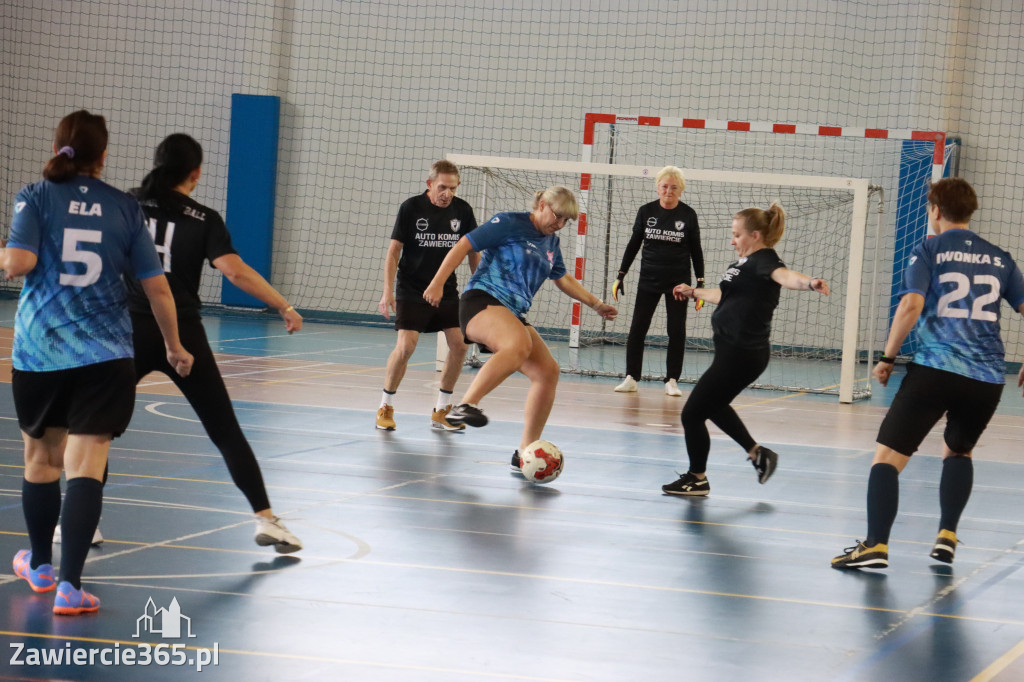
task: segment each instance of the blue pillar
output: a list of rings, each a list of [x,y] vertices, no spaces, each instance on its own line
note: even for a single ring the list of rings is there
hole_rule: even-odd
[[[280,106],[280,98],[275,96],[233,94],[231,104],[230,143],[225,221],[231,234],[233,245],[243,260],[269,281],[271,274]],[[265,307],[261,301],[243,292],[225,279],[223,283],[221,302],[228,305],[256,307]]]
[[[904,140],[902,146],[899,185],[897,196],[896,219],[894,242],[893,271],[888,319],[890,325],[899,300],[898,293],[902,287],[903,273],[913,248],[928,236],[928,222],[926,210],[928,186],[926,180],[931,178],[934,144],[930,141]],[[946,142],[956,145],[955,153],[950,154],[943,173],[948,178],[955,169],[959,156],[960,139],[947,137]],[[911,354],[916,348],[916,335],[913,331],[901,347],[901,354]]]

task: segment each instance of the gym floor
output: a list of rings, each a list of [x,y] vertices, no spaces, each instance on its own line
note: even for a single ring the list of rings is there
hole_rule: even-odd
[[[258,454],[274,508],[306,546],[288,557],[255,545],[250,511],[190,408],[167,378],[153,374],[140,385],[133,425],[113,444],[101,528],[106,541],[90,552],[83,583],[103,601],[99,613],[71,618],[52,615],[52,594],[36,595],[6,567],[0,569],[0,634],[7,644],[0,679],[135,680],[718,680],[1024,680],[1024,466],[1019,455],[1024,401],[1013,382],[976,452],[976,486],[958,532],[962,541],[952,567],[928,559],[937,524],[941,422],[901,477],[901,506],[886,571],[836,572],[828,561],[864,535],[866,481],[875,434],[894,389],[878,389],[870,400],[842,406],[832,397],[748,390],[735,403],[755,438],[780,453],[779,471],[762,487],[738,447],[714,429],[707,499],[664,497],[659,488],[687,466],[678,412],[686,399],[665,396],[659,383],[644,382],[638,395],[615,394],[615,380],[564,376],[545,436],[566,452],[566,471],[553,485],[532,486],[509,472],[508,461],[519,440],[526,381],[516,375],[483,402],[492,423],[457,435],[430,430],[429,415],[437,392],[433,339],[424,337],[396,398],[396,432],[374,429],[385,363],[396,336],[388,329],[310,323],[293,337],[273,318],[209,315],[206,325],[244,428]],[[9,389],[0,392],[0,557],[28,546],[20,504],[22,446]],[[0,302],[0,378],[8,381],[14,304]],[[154,659],[144,670],[126,664],[124,650]],[[62,665],[30,665],[31,657],[63,653]],[[180,609],[181,637],[168,636],[174,600]],[[455,393],[460,394],[475,371],[467,368]],[[68,662],[77,649],[93,664]],[[625,350],[604,354],[620,365]]]

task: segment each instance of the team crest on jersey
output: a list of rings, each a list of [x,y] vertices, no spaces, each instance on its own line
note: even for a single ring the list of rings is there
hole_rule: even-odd
[[[461,222],[459,219],[450,219],[450,226],[453,233],[456,233],[460,231]]]
[[[554,252],[552,251],[547,251],[546,253],[549,263],[553,265],[553,260]]]
[[[79,186],[79,189],[82,194],[83,192],[83,194],[88,192],[88,187],[86,186]]]
[[[917,256],[916,255],[912,255],[909,260],[908,264],[911,265],[912,265],[916,262],[917,258]]]
[[[428,220],[424,218],[421,218],[416,221],[416,229],[420,231],[426,230],[429,226]]]
[[[683,230],[685,225],[684,221],[675,221],[675,230],[677,231],[681,231]]]
[[[19,213],[25,208],[26,204],[26,202],[17,202],[15,205],[15,213]]]
[[[652,228],[654,228],[657,224],[657,219],[654,217],[650,217],[647,221],[647,227]]]

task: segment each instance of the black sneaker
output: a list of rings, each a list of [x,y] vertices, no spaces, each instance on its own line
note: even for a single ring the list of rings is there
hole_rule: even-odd
[[[763,484],[767,482],[774,472],[777,466],[778,456],[775,452],[758,445],[752,463],[758,475],[759,483]]]
[[[662,486],[663,492],[667,494],[689,496],[708,496],[710,489],[708,478],[698,479],[694,474],[687,472],[676,481]]]
[[[480,427],[484,426],[488,423],[488,419],[481,409],[472,404],[461,404],[452,408],[446,418],[449,423],[456,426],[462,424],[474,427]]]
[[[831,561],[831,566],[836,569],[855,568],[888,568],[888,549],[887,544],[879,543],[869,547],[859,540],[855,546],[844,549],[844,554],[834,557]]]
[[[955,533],[944,529],[939,531],[936,541],[930,553],[930,557],[936,560],[949,564],[953,563],[956,548],[958,540]]]
[[[520,454],[518,449],[514,451],[514,452],[511,458],[510,467],[511,472],[518,475],[522,476]]]

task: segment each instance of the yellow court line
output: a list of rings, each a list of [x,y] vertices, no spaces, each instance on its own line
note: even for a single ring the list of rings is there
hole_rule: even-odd
[[[988,682],[994,678],[1017,659],[1024,655],[1024,639],[1010,650],[998,658],[984,670],[972,679],[971,682]]]
[[[565,679],[490,672],[483,670],[475,670],[412,665],[365,660],[260,651],[226,649],[217,647],[219,654],[229,654],[279,659],[334,663],[395,670],[417,671],[467,676],[477,679],[486,678],[533,681],[534,682],[570,682]],[[0,636],[45,639],[114,645],[133,646],[138,647],[146,643],[155,648],[156,643],[84,637],[21,632],[0,630]],[[210,646],[184,646],[186,650],[212,649]]]

